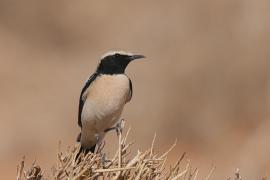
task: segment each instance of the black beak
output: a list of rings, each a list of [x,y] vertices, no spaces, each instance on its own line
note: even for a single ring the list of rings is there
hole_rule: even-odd
[[[145,58],[145,56],[143,55],[133,55],[129,57],[130,62],[131,61],[137,59]]]

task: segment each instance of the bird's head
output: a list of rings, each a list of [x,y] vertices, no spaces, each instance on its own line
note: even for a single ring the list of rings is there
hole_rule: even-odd
[[[109,52],[102,56],[101,60],[98,66],[96,71],[99,73],[104,74],[120,74],[124,73],[127,66],[130,62],[136,59],[140,59],[145,57],[142,55],[135,55],[130,53],[122,52]]]

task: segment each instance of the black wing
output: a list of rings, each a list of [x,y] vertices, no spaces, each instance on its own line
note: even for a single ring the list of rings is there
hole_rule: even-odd
[[[132,83],[130,79],[129,78],[129,82],[130,94],[130,100],[132,98],[133,90]]]
[[[78,124],[81,128],[82,127],[81,118],[81,116],[83,108],[85,101],[85,99],[83,99],[83,95],[90,85],[96,78],[98,75],[97,73],[93,73],[95,74],[91,75],[85,84],[81,92],[79,101],[79,105],[78,120]]]

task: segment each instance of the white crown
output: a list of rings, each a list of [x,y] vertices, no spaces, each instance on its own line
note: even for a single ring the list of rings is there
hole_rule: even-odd
[[[105,58],[107,56],[113,55],[119,53],[117,54],[126,55],[132,56],[133,54],[133,53],[122,51],[110,51],[101,56],[101,59]]]

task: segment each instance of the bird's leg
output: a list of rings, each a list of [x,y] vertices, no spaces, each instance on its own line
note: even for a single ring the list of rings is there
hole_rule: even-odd
[[[116,126],[109,128],[104,131],[106,133],[110,131],[115,130],[118,136],[121,131],[122,133],[122,129],[119,127],[119,123],[117,123]]]
[[[113,127],[109,128],[104,131],[106,133],[112,130],[115,130],[117,134],[117,136],[121,133],[122,133],[123,128],[124,124],[124,119],[121,119],[120,122],[119,122]]]
[[[98,140],[100,141],[98,142],[97,143],[97,148],[96,153],[98,153],[102,151],[105,146],[105,141]]]
[[[101,162],[101,163],[104,169],[106,162],[106,157],[105,153],[102,153]]]

